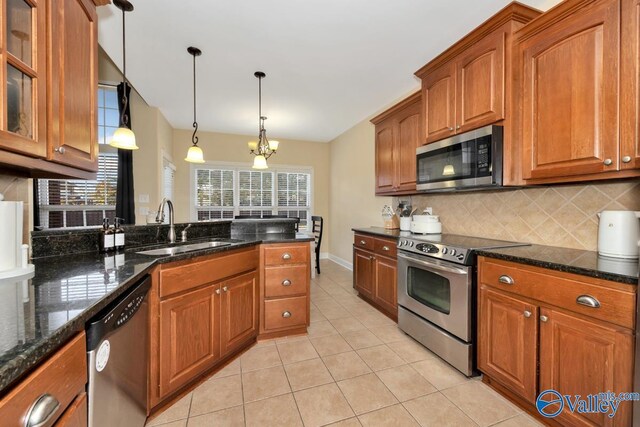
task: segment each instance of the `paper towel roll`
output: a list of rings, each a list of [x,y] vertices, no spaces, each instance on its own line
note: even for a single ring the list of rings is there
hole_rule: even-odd
[[[21,263],[22,229],[23,223],[23,202],[16,202],[0,201],[0,272],[13,269],[20,267]]]

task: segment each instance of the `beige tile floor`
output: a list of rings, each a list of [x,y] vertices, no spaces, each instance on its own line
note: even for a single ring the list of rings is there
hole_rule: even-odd
[[[477,379],[468,379],[399,330],[392,321],[358,298],[352,288],[352,273],[335,263],[324,260],[320,263],[322,273],[311,282],[311,323],[307,336],[286,338],[259,343],[146,425],[151,426],[176,427],[227,426],[393,426],[473,426],[528,427],[541,425]]]

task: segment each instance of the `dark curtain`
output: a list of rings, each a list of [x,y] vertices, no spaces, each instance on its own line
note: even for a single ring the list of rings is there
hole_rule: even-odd
[[[40,227],[41,223],[40,215],[39,194],[39,186],[38,179],[33,179],[33,214],[34,228]]]
[[[134,184],[133,173],[133,152],[129,150],[118,149],[118,175],[116,199],[116,216],[124,219],[124,224],[135,224]],[[120,83],[117,88],[118,100],[120,115],[122,119],[124,83]],[[132,121],[130,111],[130,103],[128,101],[124,114],[128,116],[127,126],[130,130]],[[127,85],[126,89],[127,99],[130,99],[131,87]],[[123,126],[122,122],[119,126]]]

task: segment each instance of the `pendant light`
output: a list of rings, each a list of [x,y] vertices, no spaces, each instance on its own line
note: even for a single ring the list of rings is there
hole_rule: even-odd
[[[193,56],[193,109],[194,115],[193,126],[194,130],[192,136],[192,145],[189,149],[185,161],[193,163],[205,163],[202,149],[198,145],[198,138],[196,135],[198,129],[198,125],[196,117],[196,57],[202,54],[201,50],[195,47],[188,47],[186,51]]]
[[[279,146],[279,142],[274,140],[270,141],[267,138],[264,126],[264,121],[268,118],[262,115],[261,106],[261,80],[267,75],[263,72],[257,71],[253,74],[259,81],[259,132],[258,141],[249,141],[248,146],[251,154],[255,154],[253,165],[253,169],[268,169],[267,159],[277,151]]]
[[[123,60],[123,69],[122,73],[123,81],[123,93],[119,128],[115,131],[109,145],[120,149],[131,150],[136,150],[139,148],[136,144],[135,134],[129,127],[129,118],[126,112],[128,105],[128,101],[127,92],[128,84],[126,76],[126,47],[125,16],[126,12],[131,12],[134,8],[132,4],[126,0],[113,0],[114,5],[122,11],[122,22]]]

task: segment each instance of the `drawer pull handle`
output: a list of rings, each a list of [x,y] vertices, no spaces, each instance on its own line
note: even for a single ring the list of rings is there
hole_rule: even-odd
[[[383,246],[382,248],[384,251],[388,251],[391,249],[387,246]]]
[[[589,295],[579,295],[576,300],[577,304],[583,305],[592,308],[600,308],[600,303],[596,298]]]
[[[289,286],[291,285],[291,281],[288,279],[286,279],[282,282],[282,286]]]
[[[291,312],[287,311],[286,311],[282,313],[282,317],[285,318],[290,318],[291,316]]]
[[[540,318],[541,322],[545,322],[545,324],[548,320],[548,317],[544,315],[541,315]]]
[[[525,318],[530,318],[532,314],[530,311],[526,310],[525,309],[524,313],[523,313]]]
[[[285,260],[289,260],[291,259],[291,255],[289,253],[285,253],[282,255],[282,259]]]
[[[513,285],[515,282],[513,278],[507,275],[501,275],[498,280],[501,283],[509,285]]]
[[[36,400],[30,408],[24,423],[24,427],[40,427],[48,424],[51,419],[59,408],[61,403],[53,396],[47,393],[45,393]]]
[[[365,244],[366,246],[366,241],[362,240],[361,239],[360,244],[364,246]]]
[[[67,150],[63,147],[56,147],[54,150],[54,152],[56,152],[62,155],[64,155],[66,151]]]

